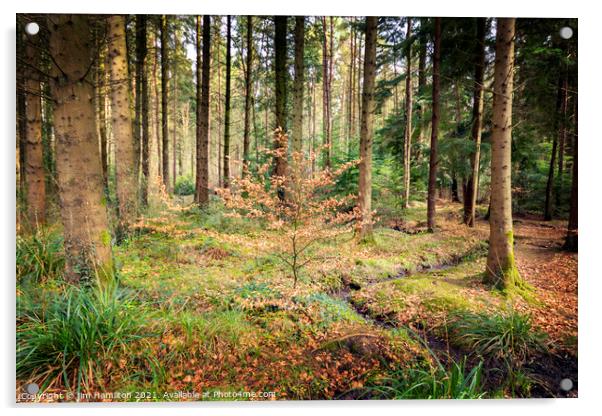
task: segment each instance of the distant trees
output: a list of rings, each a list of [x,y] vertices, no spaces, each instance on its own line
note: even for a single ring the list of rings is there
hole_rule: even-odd
[[[487,261],[485,281],[501,288],[510,289],[521,284],[521,279],[516,266],[514,255],[514,242],[512,216],[511,171],[512,123],[513,81],[514,73],[514,52],[515,18],[497,18],[496,48],[494,74],[494,91],[492,120],[493,124],[492,138],[491,183],[491,204],[489,250]]]
[[[378,19],[377,17],[366,17],[365,39],[364,72],[361,113],[360,138],[359,190],[358,204],[361,215],[361,219],[359,227],[359,236],[361,240],[369,240],[373,238],[372,212],[372,155],[373,133],[373,123],[375,107],[374,93],[376,72],[376,54]]]
[[[411,170],[412,129],[413,88],[412,83],[412,20],[409,16],[407,19],[406,40],[408,43],[406,47],[406,71],[405,88],[406,92],[405,101],[405,118],[404,155],[403,202],[405,208],[409,207],[410,192]]]
[[[293,101],[292,128],[291,132],[292,140],[292,150],[295,152],[301,152],[302,148],[303,130],[303,108],[304,86],[304,53],[305,19],[302,15],[295,18],[295,28],[294,33],[295,49],[294,70]]]
[[[96,127],[93,84],[89,79],[94,57],[90,46],[91,42],[90,31],[91,24],[89,16],[80,14],[53,16],[53,22],[49,25],[50,37],[50,51],[54,62],[53,73],[50,79],[52,95],[54,102],[57,178],[59,185],[59,201],[66,257],[66,280],[73,282],[85,282],[97,278],[104,282],[113,276],[111,240],[103,188],[103,181]],[[123,17],[118,17],[113,28],[120,28]]]

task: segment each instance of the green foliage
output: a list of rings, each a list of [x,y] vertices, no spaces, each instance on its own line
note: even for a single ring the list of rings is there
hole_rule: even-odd
[[[458,312],[453,315],[447,329],[451,341],[455,344],[475,353],[480,357],[492,359],[500,359],[507,362],[511,362],[519,365],[525,362],[532,353],[546,350],[545,334],[533,329],[530,317],[513,311],[506,314],[493,315],[477,314],[466,312]]]
[[[32,235],[26,236],[17,235],[16,248],[16,274],[18,282],[23,283],[42,283],[50,279],[55,279],[61,276],[64,267],[65,261],[63,249],[63,241],[61,235],[48,229],[39,228]]]
[[[89,386],[106,374],[108,364],[130,354],[134,343],[144,336],[140,325],[145,319],[145,312],[134,302],[132,297],[116,287],[101,289],[85,289],[69,286],[63,290],[54,292],[30,291],[22,293],[17,300],[18,321],[17,334],[16,370],[18,377],[38,379],[43,385],[57,379],[62,380],[66,388],[75,388],[79,391],[83,385]]]
[[[193,195],[195,192],[195,185],[193,180],[191,176],[181,176],[176,179],[176,184],[174,190],[174,194],[181,196]]]
[[[387,376],[372,381],[367,390],[379,399],[478,399],[484,396],[482,381],[482,362],[470,370],[465,360],[458,362],[451,360],[450,365],[446,368],[437,361],[438,365],[423,364],[408,368],[403,367],[394,371]]]
[[[325,328],[331,325],[332,323],[341,321],[352,322],[362,322],[363,320],[349,305],[348,303],[340,299],[336,299],[324,293],[315,293],[305,297],[297,299],[300,303],[306,306],[316,305],[319,309],[319,313],[320,319],[318,325],[320,327]]]

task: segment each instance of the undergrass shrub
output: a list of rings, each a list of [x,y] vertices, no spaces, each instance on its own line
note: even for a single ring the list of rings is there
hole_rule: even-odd
[[[143,329],[147,313],[134,301],[133,296],[114,286],[106,288],[81,288],[67,285],[62,291],[22,292],[17,301],[17,308],[19,319],[17,329],[16,370],[18,378],[35,380],[43,387],[55,381],[62,382],[66,388],[80,391],[82,387],[89,388],[99,383],[112,362],[118,367],[120,361],[133,355],[132,347],[147,335]]]
[[[174,189],[174,193],[179,196],[184,196],[193,195],[195,192],[195,185],[192,177],[187,175],[188,176],[181,176],[176,179],[176,183]]]
[[[18,235],[16,241],[16,275],[18,283],[43,283],[51,279],[56,279],[60,277],[64,268],[65,260],[63,248],[63,240],[61,234],[45,228],[39,228],[33,234],[26,236]]]

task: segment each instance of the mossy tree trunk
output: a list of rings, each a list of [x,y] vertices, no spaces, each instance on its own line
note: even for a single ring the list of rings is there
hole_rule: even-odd
[[[427,198],[427,227],[429,231],[434,232],[436,225],[435,219],[436,203],[436,188],[438,157],[438,130],[440,118],[440,74],[441,52],[441,18],[434,18],[434,48],[432,60],[433,64],[432,97],[432,120],[429,165],[428,193]]]
[[[494,71],[494,92],[492,122],[493,126],[491,142],[491,204],[489,250],[486,269],[485,281],[503,289],[509,289],[520,284],[520,278],[515,262],[513,244],[512,206],[511,183],[512,105],[513,96],[514,48],[515,18],[497,18],[497,25],[495,66]]]
[[[361,212],[361,222],[359,226],[359,238],[364,241],[373,239],[372,214],[372,206],[371,202],[372,190],[372,146],[374,125],[375,99],[374,94],[376,70],[376,52],[378,17],[366,17],[363,89],[361,111],[359,180],[359,208]]]
[[[202,62],[201,64],[200,50],[201,38],[200,34],[201,28],[201,21],[199,16],[197,20],[197,109],[196,152],[196,163],[195,202],[202,206],[207,203],[209,199],[209,107],[210,81],[210,63],[211,59],[210,55],[211,41],[211,21],[210,16],[204,15],[202,25]],[[201,85],[202,91],[198,86]]]
[[[119,225],[118,235],[122,236],[136,219],[138,207],[138,177],[136,167],[136,160],[138,155],[135,149],[130,107],[130,94],[128,90],[128,68],[125,39],[125,19],[121,14],[109,17],[109,63],[111,78],[111,115],[112,129],[115,140],[116,191],[118,202]]]
[[[103,282],[113,277],[113,267],[110,236],[103,187],[103,181],[96,127],[94,100],[94,89],[89,70],[93,64],[94,54],[90,32],[91,22],[87,15],[54,15],[50,26],[50,51],[54,63],[51,89],[55,105],[54,112],[56,143],[56,160],[60,210],[63,227],[66,258],[66,279],[71,282],[85,282],[97,277]]]

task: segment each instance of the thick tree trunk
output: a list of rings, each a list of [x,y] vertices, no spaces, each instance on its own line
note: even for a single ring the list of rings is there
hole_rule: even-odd
[[[464,197],[464,223],[471,227],[475,227],[475,215],[479,178],[480,154],[482,124],[484,100],[484,86],[483,88],[485,65],[485,48],[486,18],[477,18],[477,39],[474,57],[475,70],[473,99],[472,120],[472,139],[474,142],[474,151],[471,158],[471,165],[472,171],[467,180]]]
[[[119,15],[109,17],[109,53],[111,80],[111,101],[112,129],[116,142],[115,154],[116,160],[116,183],[119,217],[119,236],[128,229],[137,216],[137,195],[138,186],[136,164],[137,154],[135,150],[130,108],[130,95],[128,89],[128,68],[125,41],[125,18]]]
[[[40,84],[39,75],[32,70],[27,70],[25,83],[26,93],[25,131],[26,135],[24,154],[26,189],[26,194],[28,227],[32,230],[45,223],[46,215],[46,190],[42,134],[42,122],[41,99],[42,92]],[[25,51],[28,64],[37,67],[41,66],[39,40],[30,35],[26,43]]]
[[[170,188],[169,155],[169,140],[168,117],[168,104],[169,90],[168,67],[169,60],[168,53],[168,27],[167,16],[163,15],[161,17],[161,102],[162,124],[162,174],[163,184],[168,192]]]
[[[437,174],[438,156],[438,130],[440,118],[440,73],[441,51],[441,18],[434,18],[434,38],[433,67],[432,96],[432,119],[431,138],[429,162],[429,174],[427,204],[427,227],[429,231],[434,232],[436,225],[435,219],[436,203]]]
[[[515,262],[513,246],[512,204],[511,185],[512,96],[513,92],[514,50],[515,18],[497,18],[497,25],[495,67],[494,72],[494,92],[492,121],[493,125],[492,137],[491,176],[491,204],[489,250],[485,278],[486,282],[505,289],[520,285],[521,280]]]
[[[148,203],[149,160],[149,119],[148,96],[148,84],[146,63],[147,49],[147,20],[146,15],[136,15],[136,54],[137,58],[136,67],[136,76],[137,82],[140,86],[139,90],[140,96],[136,98],[136,102],[139,103],[139,119],[137,125],[140,129],[140,138],[142,151],[141,158],[142,175],[141,198],[141,202],[145,207]]]
[[[247,48],[246,55],[245,80],[245,100],[244,121],[243,144],[243,177],[247,174],[249,166],[250,127],[251,108],[252,100],[252,88],[251,69],[253,62],[253,44],[252,40],[253,36],[253,16],[247,16],[246,37],[246,44]]]
[[[403,179],[404,185],[403,204],[405,208],[409,207],[411,172],[412,120],[412,107],[413,103],[412,84],[412,74],[411,76],[412,67],[411,63],[412,57],[412,49],[411,44],[408,44],[406,52],[406,81],[405,86],[406,90],[405,99],[405,120],[404,157],[404,175]],[[409,39],[412,35],[412,20],[408,16],[407,21],[406,39]]]
[[[172,171],[171,178],[171,182],[172,190],[175,189],[177,177],[177,170],[178,138],[177,134],[178,114],[178,90],[179,92],[178,83],[178,76],[177,78],[178,69],[177,50],[179,42],[179,35],[176,28],[174,36],[174,40],[175,48],[173,52],[173,59],[171,59],[173,84],[172,111],[172,133],[171,137],[172,161],[171,167]]]
[[[304,79],[304,49],[305,19],[302,15],[295,18],[295,28],[294,35],[295,49],[294,74],[295,74],[293,90],[293,103],[292,126],[291,136],[292,140],[292,148],[293,152],[301,153],[302,149],[303,127],[303,117]]]
[[[359,228],[359,236],[361,240],[370,240],[373,238],[372,215],[372,147],[375,104],[374,94],[376,70],[376,54],[378,17],[366,17],[366,29],[364,63],[364,76],[362,100],[361,115],[360,144],[359,185],[359,208],[362,216]]]
[[[94,59],[91,53],[90,20],[86,15],[54,15],[50,27],[50,51],[55,64],[51,81],[52,94],[55,101],[54,121],[55,119],[57,177],[59,185],[59,201],[63,227],[66,264],[66,281],[84,283],[96,278],[103,282],[113,278],[113,269],[111,246],[111,238],[109,232],[96,127],[93,84],[86,77]]]
[[[227,28],[226,51],[226,76],[225,99],[224,137],[223,168],[223,185],[225,188],[229,187],[230,173],[230,136],[231,90],[231,16],[227,15]]]
[[[287,16],[275,16],[275,59],[274,66],[275,76],[276,128],[281,128],[282,132],[286,133],[286,103],[287,99],[286,78],[286,61],[287,53],[286,49]],[[274,156],[274,176],[285,177],[287,168],[287,160],[286,151],[287,147],[286,136],[276,132],[274,142],[274,148],[280,153]],[[284,198],[284,191],[279,191],[281,198]]]
[[[573,139],[573,147],[572,176],[569,219],[568,224],[567,235],[565,240],[564,249],[575,252],[578,252],[578,128],[577,105],[575,102],[575,131]]]
[[[201,68],[200,47],[201,39],[200,37],[201,25],[200,17],[197,17],[197,117],[196,152],[196,171],[195,202],[200,205],[204,205],[208,203],[209,199],[209,108],[210,83],[210,63],[211,59],[210,55],[211,41],[211,21],[210,16],[206,15],[203,18],[202,29],[203,33],[202,38],[202,71],[198,68]],[[202,85],[202,91],[198,86]]]

